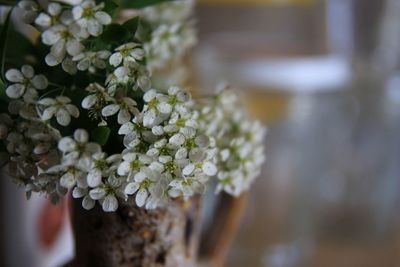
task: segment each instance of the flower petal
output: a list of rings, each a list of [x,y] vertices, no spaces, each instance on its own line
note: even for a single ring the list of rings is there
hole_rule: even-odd
[[[128,110],[124,109],[121,109],[118,114],[118,120],[117,120],[120,125],[121,123],[121,125],[126,123],[130,121],[131,119],[131,115]]]
[[[205,162],[202,167],[203,172],[207,175],[209,176],[213,176],[216,175],[217,171],[217,169],[215,165],[213,163],[209,162]]]
[[[68,41],[66,45],[66,49],[69,55],[74,56],[78,55],[79,54],[83,51],[84,47],[83,46],[79,41],[75,39],[72,39]]]
[[[186,176],[188,176],[193,173],[194,169],[195,171],[195,166],[194,164],[190,164],[188,165],[182,170],[182,174]]]
[[[172,106],[169,104],[165,102],[160,102],[162,103],[157,104],[157,108],[160,112],[164,114],[168,114],[172,112]]]
[[[129,174],[130,168],[130,163],[126,161],[122,162],[119,166],[117,170],[118,175],[123,176],[125,176],[128,172]]]
[[[90,190],[89,194],[91,198],[95,200],[99,200],[103,199],[106,195],[106,192],[104,188],[99,187],[91,190]]]
[[[143,99],[146,102],[150,102],[155,96],[156,98],[157,93],[156,90],[152,89],[148,91],[144,94]]]
[[[89,139],[89,136],[87,131],[83,129],[77,129],[74,133],[74,138],[77,142],[82,143],[87,143]]]
[[[63,108],[60,108],[56,113],[56,119],[59,124],[63,126],[67,126],[69,125],[71,121],[71,117],[67,110]]]
[[[118,52],[119,53],[116,53],[112,54],[110,58],[109,57],[109,62],[112,66],[116,67],[120,65],[122,61],[122,54]]]
[[[90,19],[87,24],[87,29],[89,33],[93,36],[99,36],[102,32],[102,25],[95,19]]]
[[[93,188],[99,186],[101,184],[102,178],[101,180],[102,176],[101,171],[97,170],[93,170],[88,174],[87,178],[87,182],[89,186]]]
[[[115,104],[111,104],[107,106],[102,109],[102,115],[106,117],[111,116],[115,114],[119,111],[120,107],[119,105]]]
[[[70,152],[74,150],[76,146],[76,143],[72,138],[68,137],[63,137],[58,143],[58,149],[63,152],[65,153]]]
[[[95,201],[91,198],[89,196],[85,196],[83,199],[82,203],[82,207],[86,210],[90,210],[94,208],[95,204]]]
[[[39,105],[48,106],[55,105],[56,103],[56,101],[54,99],[50,98],[44,98],[42,99],[37,102]]]
[[[34,74],[34,69],[29,65],[23,65],[21,69],[21,71],[24,76],[29,79],[33,78]]]
[[[136,195],[136,198],[135,198],[137,206],[140,207],[144,206],[145,203],[148,196],[148,193],[146,189],[143,188],[139,190]]]
[[[118,132],[119,135],[126,135],[132,133],[134,129],[134,125],[130,122],[126,122],[128,123],[123,124],[120,128]]]
[[[112,20],[111,16],[107,13],[103,11],[99,11],[95,13],[95,17],[101,24],[105,25],[110,24]]]
[[[68,103],[65,107],[65,108],[69,113],[69,114],[75,118],[78,118],[80,113],[79,114],[79,110],[75,105],[69,104]]]
[[[118,208],[118,201],[116,197],[112,194],[108,195],[107,195],[103,202],[102,206],[104,211],[107,212],[113,212],[117,210]]]
[[[19,83],[23,82],[24,78],[23,74],[18,70],[16,69],[10,69],[6,72],[5,76],[8,81],[16,83]]]
[[[63,175],[60,179],[60,185],[65,188],[70,189],[75,186],[76,182],[74,175],[70,174],[72,173],[67,172],[67,173]]]
[[[51,66],[55,66],[61,63],[62,62],[62,58],[59,58],[50,53],[45,57],[45,61],[47,65]]]
[[[38,75],[34,76],[32,80],[31,79],[32,84],[36,89],[41,90],[46,89],[48,85],[48,81],[46,77],[45,76],[40,74],[41,75]]]
[[[136,193],[139,188],[139,184],[135,182],[131,183],[129,183],[126,187],[124,192],[126,193],[124,194],[130,195],[134,195],[132,194]]]
[[[77,187],[75,188],[74,189],[72,193],[73,198],[81,198],[85,196],[87,192],[87,190],[82,188]]]
[[[185,138],[183,134],[178,133],[174,135],[169,139],[169,143],[170,143],[174,145],[179,146],[183,144],[185,142]]]
[[[93,107],[96,103],[98,99],[96,95],[94,94],[93,94],[86,96],[83,100],[81,106],[85,109],[89,109]]]
[[[17,83],[18,84],[13,84],[7,87],[6,92],[7,96],[14,99],[20,98],[24,93],[26,88],[24,85]]]
[[[53,117],[57,110],[57,108],[53,106],[49,106],[51,107],[45,109],[41,115],[41,119],[44,121],[50,120]]]

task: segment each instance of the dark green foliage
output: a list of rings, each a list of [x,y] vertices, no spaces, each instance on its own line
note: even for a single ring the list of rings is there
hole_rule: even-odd
[[[119,0],[119,3],[120,7],[125,8],[139,9],[154,5],[159,4],[165,2],[170,2],[175,0]]]
[[[91,140],[101,145],[105,145],[107,143],[111,133],[111,129],[109,127],[105,126],[99,126],[92,130],[91,135]]]

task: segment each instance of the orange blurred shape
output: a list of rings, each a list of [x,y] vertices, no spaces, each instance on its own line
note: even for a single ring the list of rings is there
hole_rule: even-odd
[[[45,250],[49,250],[52,246],[56,240],[60,232],[65,221],[65,216],[66,202],[63,198],[58,205],[53,205],[50,201],[46,201],[41,209],[40,214],[38,221],[38,226],[39,240],[40,244]]]

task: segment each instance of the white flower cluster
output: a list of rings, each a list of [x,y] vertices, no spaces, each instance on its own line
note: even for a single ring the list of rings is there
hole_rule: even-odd
[[[168,23],[172,23],[186,20],[192,15],[195,2],[194,0],[184,0],[180,1],[175,1],[168,3],[164,3],[157,5],[145,8],[143,11],[143,17],[148,21],[154,24]]]
[[[152,32],[151,40],[143,45],[147,55],[148,65],[151,70],[157,70],[165,68],[174,63],[179,62],[188,50],[196,44],[197,40],[193,22],[188,20],[193,10],[194,4],[194,0],[186,0],[169,3],[166,3],[151,7],[146,8],[143,13],[144,18],[152,25],[154,29]]]
[[[214,99],[210,105],[204,106],[194,101],[188,92],[176,86],[159,86],[165,90],[154,89],[153,78],[149,70],[162,69],[173,61],[178,60],[195,41],[193,24],[188,20],[194,1],[171,2],[145,9],[142,15],[151,26],[150,39],[143,42],[139,34],[120,41],[104,43],[103,28],[111,22],[111,15],[104,11],[106,7],[104,2],[91,0],[78,1],[74,4],[27,0],[21,0],[18,5],[26,11],[23,18],[40,30],[42,43],[50,47],[49,52],[42,60],[49,66],[61,66],[72,77],[67,80],[61,79],[46,67],[46,75],[36,74],[32,66],[24,65],[20,70],[11,68],[5,72],[7,100],[0,96],[0,108],[8,107],[0,116],[0,163],[7,162],[10,175],[25,188],[28,195],[32,192],[42,192],[56,201],[70,190],[74,198],[81,198],[84,209],[92,209],[98,201],[106,212],[116,211],[120,203],[134,198],[137,206],[149,209],[160,207],[177,197],[186,198],[203,193],[211,178],[218,178],[218,191],[223,190],[233,195],[237,195],[246,190],[258,174],[263,160],[262,140],[265,130],[260,124],[249,119],[235,96],[230,91],[224,91]],[[125,26],[112,24],[104,33],[114,26]]]
[[[216,96],[215,101],[208,105],[199,107],[197,116],[206,134],[215,138],[217,152],[214,162],[218,169],[217,179],[218,178],[217,192],[224,191],[229,194],[236,196],[240,195],[243,191],[247,191],[254,180],[260,173],[262,165],[265,159],[263,145],[263,141],[266,134],[266,129],[260,122],[252,120],[248,115],[238,97],[232,90],[225,88],[221,88],[221,92]]]
[[[60,186],[72,190],[74,198],[83,198],[83,208],[90,209],[94,207],[95,201],[99,201],[105,211],[116,211],[119,201],[126,201],[130,195],[135,195],[136,204],[140,207],[144,206],[149,210],[165,204],[169,199],[182,196],[187,198],[204,191],[209,178],[218,173],[213,161],[213,150],[209,150],[210,138],[200,132],[198,122],[194,119],[195,113],[191,109],[190,95],[182,89],[175,87],[170,87],[167,94],[160,93],[153,89],[148,91],[143,97],[145,104],[141,113],[136,109],[135,103],[124,98],[121,105],[111,104],[103,108],[103,113],[108,113],[111,109],[114,114],[118,111],[127,114],[130,107],[135,109],[133,120],[130,115],[118,115],[118,121],[121,125],[118,133],[124,137],[123,141],[125,148],[121,154],[116,154],[108,157],[97,143],[89,142],[89,135],[85,130],[81,129],[76,130],[73,137],[64,137],[58,143],[58,148],[62,153],[60,164],[54,166],[45,171],[46,177],[59,177]],[[84,102],[95,103],[99,93],[85,99]]]
[[[102,10],[106,4],[102,3],[98,4],[93,0],[85,0],[74,6],[65,5],[57,2],[41,3],[31,0],[22,0],[19,5],[25,12],[24,16],[25,20],[34,24],[42,32],[41,37],[44,44],[50,46],[50,52],[45,59],[46,63],[50,66],[55,66],[61,64],[64,70],[71,74],[75,74],[77,70],[76,61],[80,63],[79,69],[87,69],[94,66],[102,68],[104,64],[100,61],[107,59],[107,53],[94,54],[85,52],[85,47],[82,42],[92,36],[99,36],[103,31],[103,26],[111,23],[111,16]],[[94,63],[88,66],[87,60]],[[87,62],[82,63],[83,58]]]
[[[59,196],[67,192],[59,185],[57,179],[51,179],[41,176],[42,171],[48,166],[55,164],[59,159],[57,151],[57,142],[60,137],[60,133],[42,120],[38,108],[38,90],[43,90],[47,88],[48,82],[46,78],[42,75],[35,75],[33,68],[28,65],[24,65],[21,70],[11,69],[6,72],[6,78],[10,83],[6,90],[6,94],[11,100],[8,105],[8,113],[4,113],[0,114],[0,140],[2,140],[7,152],[9,171],[15,179],[17,183],[24,186],[28,196],[33,192],[46,192],[54,201],[58,200]]]
[[[139,63],[141,61],[144,59],[145,53],[138,43],[129,42],[120,46],[116,48],[114,52],[109,59],[109,63],[114,67],[114,71],[107,78],[106,83],[108,90],[111,94],[115,93],[119,87],[124,86],[130,85],[131,89],[135,90],[140,87],[143,91],[147,91],[151,87],[150,74],[147,68]]]

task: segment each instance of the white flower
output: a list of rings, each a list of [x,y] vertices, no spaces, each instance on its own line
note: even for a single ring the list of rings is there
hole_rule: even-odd
[[[113,212],[117,210],[119,205],[117,197],[118,196],[122,198],[127,198],[123,190],[124,188],[120,179],[116,178],[113,174],[107,180],[104,185],[90,190],[89,195],[93,200],[97,200],[101,203],[102,207],[105,212]]]
[[[140,88],[144,91],[146,91],[150,88],[151,84],[150,78],[150,74],[146,67],[130,60],[126,65],[118,67],[107,79],[106,83],[108,87],[115,86],[118,84],[128,84],[132,86],[132,90],[137,90],[135,89]]]
[[[108,93],[107,93],[105,88],[97,83],[91,83],[86,89],[86,91],[93,93],[91,94],[90,94],[83,99],[81,105],[84,109],[90,109],[98,105],[98,106],[102,106],[107,102],[109,102],[113,100]]]
[[[149,167],[145,167],[141,168],[139,172],[134,176],[134,181],[128,184],[125,189],[125,194],[130,195],[136,194],[135,200],[138,207],[141,207],[146,205],[148,208],[157,206],[161,202],[164,195],[167,190],[168,186],[168,182],[165,178],[161,173],[162,169],[154,166],[157,166],[153,164]],[[149,200],[151,202],[147,205],[146,202]]]
[[[63,11],[63,10],[62,6],[58,3],[52,2],[53,3],[49,3],[45,9],[45,12],[41,12],[37,17],[35,20],[35,24],[41,29],[46,29],[50,27],[59,23],[60,22],[66,25],[70,24],[72,20],[72,13],[68,10]]]
[[[73,199],[74,198],[83,198],[82,203],[82,207],[87,210],[90,210],[94,208],[96,202],[90,197],[88,188],[75,187],[72,192]]]
[[[88,51],[90,52],[85,52],[73,57],[72,60],[76,62],[78,62],[77,65],[77,69],[83,71],[89,70],[90,73],[96,73],[96,69],[105,69],[107,66],[106,61],[110,56],[110,52],[106,50],[101,50],[103,51],[94,52]]]
[[[128,195],[132,195],[137,192],[136,197],[136,202],[137,206],[141,207],[144,206],[146,200],[149,194],[148,189],[151,185],[158,177],[154,177],[150,171],[148,171],[147,167],[146,169],[142,168],[140,172],[136,174],[134,178],[134,182],[129,183],[125,189],[125,193]],[[149,174],[145,173],[149,172]]]
[[[132,114],[136,116],[139,112],[137,108],[136,107],[136,102],[132,99],[128,97],[123,97],[119,102],[118,104],[112,104],[105,106],[102,110],[102,115],[106,117],[112,116],[118,113],[118,123],[122,125],[130,121],[132,117]]]
[[[61,139],[58,143],[58,149],[64,154],[63,157],[65,161],[70,162],[77,162],[81,158],[88,157],[92,157],[93,154],[100,153],[101,149],[100,145],[96,143],[92,143],[88,142],[89,140],[89,136],[86,130],[81,129],[77,129],[74,133],[73,138],[69,137],[65,137]]]
[[[193,46],[196,42],[196,36],[192,25],[188,23],[183,24],[179,22],[172,24],[160,24],[152,33],[150,42],[144,44],[144,48],[146,53],[147,64],[151,70],[158,69],[162,69],[168,66],[168,64],[173,63],[180,60],[187,50]]]
[[[169,143],[178,148],[178,149],[174,157],[178,159],[183,159],[187,157],[189,158],[191,162],[199,162],[203,160],[206,156],[205,149],[209,144],[209,138],[204,135],[197,135],[196,130],[191,127],[182,127],[179,132],[175,134],[169,139]]]
[[[98,152],[93,154],[92,158],[85,157],[80,160],[79,166],[88,173],[87,178],[87,182],[90,187],[94,188],[100,186],[103,177],[109,177],[118,167],[120,159],[120,155],[114,155],[106,158],[106,154],[102,152]]]
[[[128,122],[122,125],[119,130],[117,134],[124,135],[124,139],[123,142],[126,148],[134,148],[138,146],[142,143],[142,141],[152,142],[152,139],[153,135],[151,131],[143,126],[143,118],[142,113],[141,113],[134,117],[135,118],[131,121],[133,122]]]
[[[172,111],[172,105],[168,101],[168,96],[157,92],[155,89],[151,89],[144,94],[143,99],[146,103],[143,110],[143,124],[147,127],[151,127],[157,125],[167,118]]]
[[[212,156],[213,163],[217,165],[217,177],[218,177],[217,192],[224,191],[232,195],[237,196],[249,188],[252,183],[259,174],[264,160],[263,141],[267,130],[258,122],[251,120],[245,111],[237,95],[230,90],[222,90],[217,97],[213,106],[207,108],[203,108],[201,116],[206,119],[200,123],[204,131],[214,136],[219,152]],[[207,170],[211,173],[216,171],[209,166]]]
[[[75,56],[79,55],[83,51],[84,47],[80,42],[74,35],[71,26],[67,26],[62,24],[57,24],[43,32],[42,37],[42,42],[47,45],[51,47],[50,52],[45,58],[46,63],[50,66],[55,66],[63,62],[66,56],[66,55]]]
[[[6,72],[5,76],[7,80],[13,83],[13,84],[7,87],[6,92],[7,96],[11,98],[15,99],[19,98],[23,96],[25,97],[26,102],[30,103],[34,100],[37,95],[36,90],[42,90],[47,88],[48,84],[47,78],[43,75],[35,75],[34,70],[31,66],[27,65],[23,65],[20,71],[16,69],[11,69]]]
[[[158,4],[153,6],[147,7],[143,10],[143,17],[147,20],[155,24],[162,23],[172,23],[176,22],[183,21],[189,17],[192,13],[195,1],[193,0],[186,0],[184,1],[169,2]]]
[[[115,53],[111,55],[109,61],[112,66],[117,67],[122,63],[126,66],[127,65],[131,62],[135,62],[143,60],[145,53],[143,49],[138,46],[140,45],[132,42],[131,43],[127,43],[118,47],[115,49]]]
[[[103,11],[101,11],[104,7],[105,4],[103,3],[96,5],[96,2],[92,0],[84,0],[80,5],[76,6],[72,9],[73,16],[77,23],[81,28],[80,36],[81,35],[87,38],[90,35],[95,36],[99,36],[103,31],[103,26],[111,23],[112,19],[110,15]]]
[[[51,98],[44,98],[38,101],[38,105],[45,107],[41,115],[41,119],[45,121],[50,120],[55,115],[58,123],[63,126],[68,126],[71,121],[71,116],[77,118],[79,117],[79,109],[71,103],[71,101],[68,97],[62,96],[57,96],[55,99]]]
[[[122,176],[126,176],[128,180],[132,180],[134,176],[141,168],[147,164],[151,163],[151,159],[148,156],[136,153],[128,153],[122,156],[123,160],[121,164],[119,166],[117,171],[118,175]]]
[[[65,163],[63,164],[54,166],[50,168],[45,173],[59,175],[60,179],[60,185],[65,188],[70,189],[71,189],[78,183],[80,187],[86,187],[85,174],[85,173],[80,170],[72,164]]]
[[[186,198],[190,197],[196,194],[200,194],[204,193],[205,189],[205,185],[209,178],[205,175],[200,175],[196,177],[189,177],[182,179],[177,179],[173,180],[170,184],[171,188],[168,193],[171,197],[175,197],[182,196]]]

